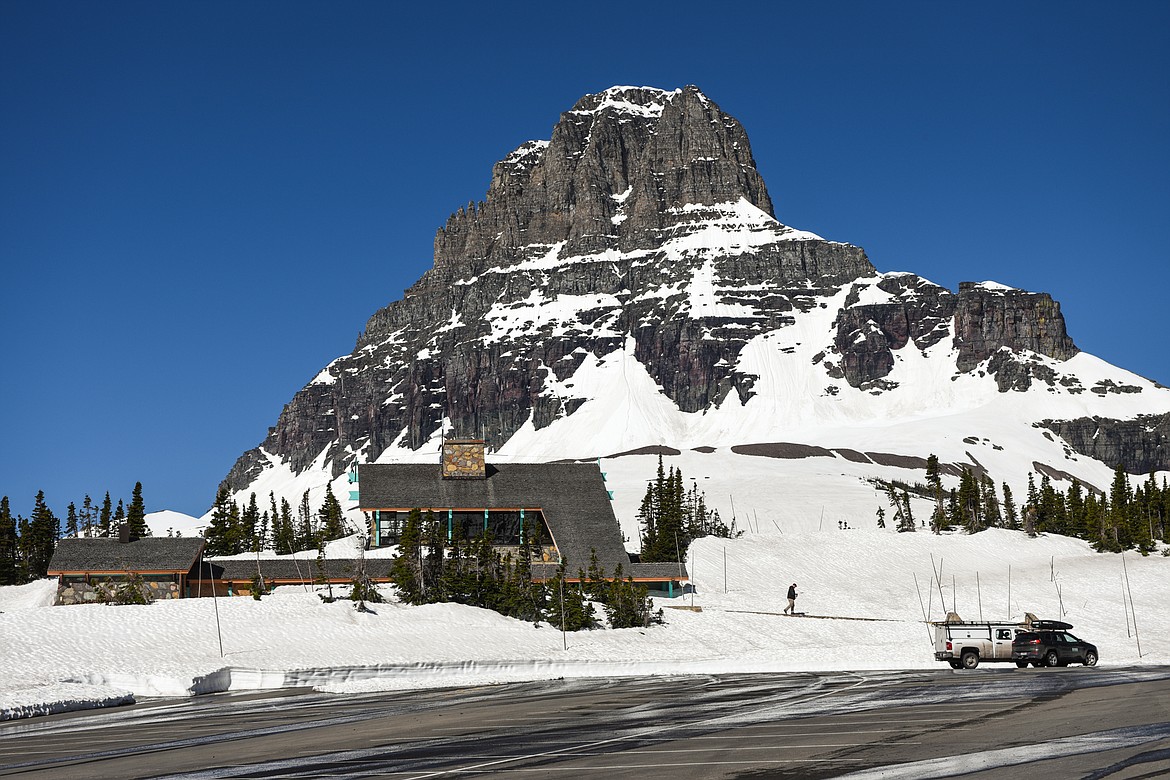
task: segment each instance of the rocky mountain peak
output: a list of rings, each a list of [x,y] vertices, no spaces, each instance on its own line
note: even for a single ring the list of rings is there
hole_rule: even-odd
[[[513,264],[525,258],[525,248],[565,242],[564,253],[581,254],[611,249],[626,251],[653,246],[662,231],[693,223],[704,215],[692,207],[734,203],[744,200],[774,220],[773,206],[753,158],[747,135],[740,123],[725,113],[695,86],[672,91],[641,87],[615,87],[581,98],[572,109],[562,114],[548,141],[527,141],[496,164],[485,200],[453,215],[435,237],[436,267],[459,266],[468,271]]]
[[[486,196],[453,214],[435,236],[434,266],[403,296],[372,315],[352,352],[331,362],[288,403],[263,444],[240,457],[226,481],[233,490],[244,490],[271,469],[296,475],[315,468],[338,476],[353,462],[418,451],[445,431],[544,457],[581,457],[676,440],[706,446],[744,443],[823,421],[865,419],[866,410],[895,409],[910,416],[930,413],[920,404],[949,402],[960,378],[996,393],[1026,392],[1036,384],[1055,394],[1083,390],[1057,366],[1078,352],[1051,297],[985,283],[962,286],[957,294],[911,274],[878,274],[862,249],[780,224],[742,126],[694,86],[671,90],[618,86],[582,98],[560,117],[547,140],[526,141],[495,164]],[[614,429],[602,444],[593,444],[598,425]],[[578,433],[565,438],[544,431],[554,425]]]

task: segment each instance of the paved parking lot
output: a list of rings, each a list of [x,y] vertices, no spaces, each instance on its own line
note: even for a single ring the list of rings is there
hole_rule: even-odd
[[[511,774],[521,777],[690,778],[918,778],[943,776],[1002,777],[1005,767],[1029,764],[1029,779],[1087,777],[1091,767],[1112,772],[1110,778],[1170,775],[1170,669],[1064,669],[807,674],[558,681],[493,687],[338,696],[304,692],[215,696],[0,724],[0,776],[68,778],[263,778],[370,777],[419,778]]]

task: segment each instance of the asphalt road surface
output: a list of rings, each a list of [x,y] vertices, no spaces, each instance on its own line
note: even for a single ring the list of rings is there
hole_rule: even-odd
[[[848,672],[572,680],[459,689],[338,695],[297,691],[218,695],[2,723],[0,727],[0,776],[59,780],[111,778],[447,778],[502,774],[522,778],[746,778],[844,778],[891,780],[934,777],[1129,780],[1170,777],[1170,667],[1027,669],[985,666],[973,671]]]

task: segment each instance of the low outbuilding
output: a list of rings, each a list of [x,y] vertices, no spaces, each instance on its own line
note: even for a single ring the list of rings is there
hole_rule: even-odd
[[[66,538],[59,541],[48,568],[48,574],[59,578],[58,604],[72,604],[104,601],[112,589],[134,577],[140,582],[145,596],[150,600],[181,598],[188,596],[188,583],[193,577],[204,548],[204,539],[197,537],[148,537],[132,540],[113,538]]]

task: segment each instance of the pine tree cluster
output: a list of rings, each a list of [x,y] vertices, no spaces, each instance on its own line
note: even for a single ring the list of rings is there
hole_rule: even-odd
[[[656,478],[649,484],[638,511],[638,521],[642,530],[640,561],[645,562],[674,562],[684,560],[691,541],[706,536],[733,538],[740,536],[743,532],[736,529],[734,518],[730,526],[723,522],[717,510],[708,510],[704,495],[693,480],[689,491],[684,487],[685,483],[681,470],[673,467],[665,471],[660,455]]]
[[[935,504],[929,525],[935,534],[959,528],[970,534],[996,527],[1022,531],[1031,536],[1049,532],[1088,540],[1096,550],[1118,552],[1133,548],[1146,555],[1156,549],[1157,540],[1170,544],[1170,483],[1164,478],[1160,486],[1152,473],[1135,488],[1123,466],[1116,467],[1108,497],[1073,480],[1066,492],[1055,488],[1047,474],[1041,474],[1039,488],[1033,473],[1029,473],[1026,501],[1017,507],[1009,484],[1002,484],[1002,499],[989,475],[977,475],[969,468],[962,468],[958,486],[947,491],[942,486],[939,462],[935,455],[928,457],[925,489],[915,491],[933,500]],[[893,484],[886,484],[886,494],[898,520],[897,531],[915,531],[907,490],[898,491]]]
[[[144,518],[146,514],[141,482],[134,485],[129,508],[119,499],[115,510],[108,490],[100,507],[86,494],[79,510],[74,501],[68,505],[64,530],[59,518],[47,505],[43,491],[38,491],[30,518],[12,515],[8,496],[0,497],[0,585],[21,584],[45,577],[58,541],[64,537],[105,538],[119,538],[124,525],[131,540],[151,535]]]
[[[270,550],[282,555],[320,547],[326,542],[343,537],[352,532],[347,526],[340,503],[327,483],[322,505],[315,511],[311,508],[307,489],[303,494],[295,514],[288,501],[282,498],[278,507],[274,492],[269,493],[269,506],[261,511],[258,505],[256,494],[252,493],[247,504],[243,506],[232,500],[226,486],[221,486],[217,494],[210,521],[204,532],[207,556],[229,555]]]
[[[589,576],[579,571],[578,582],[566,581],[568,561],[561,559],[555,578],[545,583],[532,582],[532,560],[541,548],[537,527],[525,522],[522,544],[514,555],[503,555],[494,547],[489,531],[469,540],[448,539],[442,522],[432,513],[413,509],[407,516],[391,566],[390,577],[402,601],[411,604],[452,602],[490,609],[503,615],[537,623],[544,621],[571,631],[598,627],[598,621],[591,600],[601,603],[612,627],[644,626],[661,621],[661,611],[655,615],[644,587],[621,577],[620,568],[609,581],[593,557]]]

